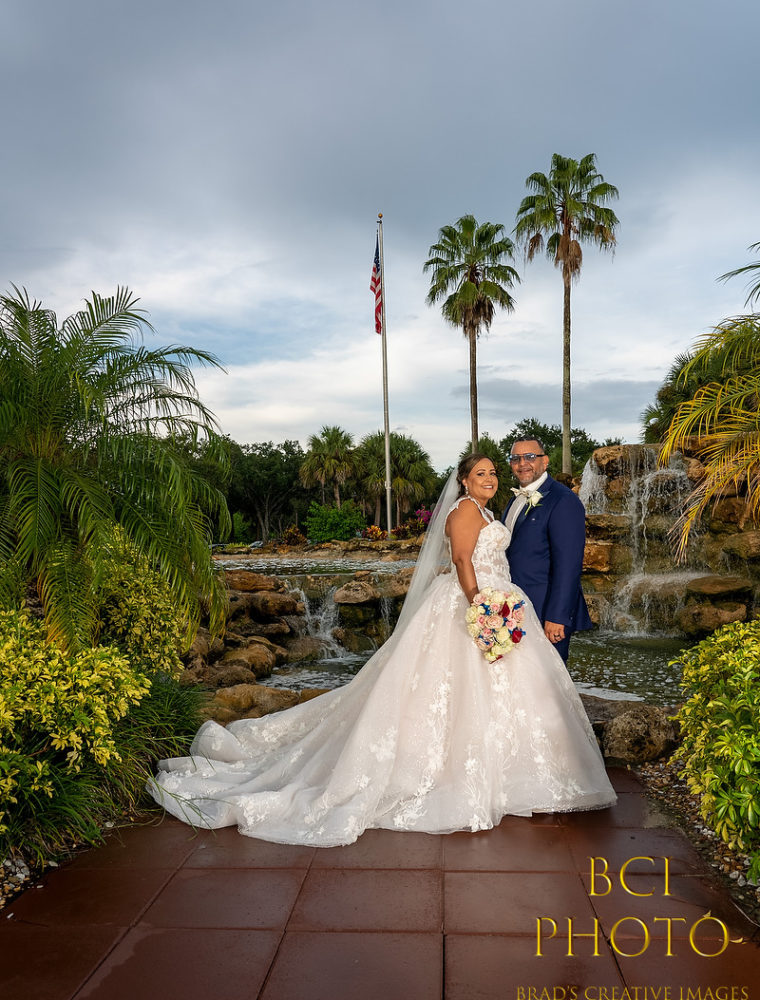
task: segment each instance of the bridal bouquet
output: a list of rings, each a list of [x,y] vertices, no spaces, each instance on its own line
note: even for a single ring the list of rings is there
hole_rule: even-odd
[[[493,663],[511,650],[515,644],[520,642],[525,633],[522,627],[525,601],[515,592],[507,593],[488,587],[474,596],[473,602],[467,610],[465,618],[468,631],[489,663]]]

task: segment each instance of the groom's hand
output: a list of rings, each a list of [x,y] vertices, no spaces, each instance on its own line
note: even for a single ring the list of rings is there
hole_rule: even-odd
[[[561,624],[546,621],[544,624],[544,629],[546,637],[554,644],[561,641],[565,638],[565,626]]]

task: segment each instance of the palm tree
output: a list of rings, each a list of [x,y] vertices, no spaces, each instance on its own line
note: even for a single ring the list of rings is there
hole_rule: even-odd
[[[677,526],[679,556],[684,554],[692,528],[710,504],[721,497],[727,487],[746,487],[746,499],[751,517],[756,521],[760,516],[760,316],[750,315],[726,320],[698,343],[691,360],[684,370],[684,377],[689,378],[693,371],[711,371],[718,375],[715,380],[698,388],[691,399],[680,403],[667,432],[660,458],[665,465],[672,454],[689,446],[705,466],[704,477],[688,498]]]
[[[582,262],[582,243],[592,243],[605,251],[614,248],[616,242],[614,230],[620,221],[606,203],[618,196],[618,191],[597,172],[595,154],[590,153],[578,161],[554,153],[549,174],[533,173],[526,180],[526,186],[534,192],[523,199],[517,212],[516,237],[525,247],[528,261],[545,249],[547,255],[561,271],[564,286],[563,321],[562,472],[569,475],[572,471],[571,446],[571,403],[570,348],[571,326],[570,293],[571,283],[580,277]]]
[[[672,364],[663,383],[657,391],[654,402],[648,405],[641,415],[643,430],[643,442],[651,444],[658,444],[662,443],[681,403],[691,400],[699,389],[708,384],[723,380],[724,366],[722,359],[712,354],[704,356],[696,363],[695,353],[691,351],[677,355]]]
[[[395,432],[390,432],[391,486],[396,501],[396,525],[400,524],[401,514],[408,510],[412,502],[421,501],[435,488],[436,476],[428,455],[415,439]],[[367,503],[374,504],[374,523],[380,525],[381,502],[385,494],[385,440],[383,430],[364,436],[355,454],[357,460],[356,473],[362,496]]]
[[[731,271],[719,276],[718,280],[724,281],[737,276],[748,274],[753,278],[760,272],[760,260]],[[745,307],[760,299],[760,275],[750,282],[747,298],[745,301]],[[760,252],[760,242],[748,246],[748,250],[756,253]]]
[[[385,436],[383,430],[367,435],[362,439],[354,454],[357,463],[355,472],[361,495],[366,506],[374,506],[373,524],[380,525],[382,500],[385,495]],[[391,431],[390,438],[391,462],[393,455],[395,434]]]
[[[33,587],[41,601],[50,637],[63,648],[73,650],[91,644],[96,631],[98,582],[104,575],[117,534],[166,578],[192,635],[205,605],[209,607],[215,625],[222,622],[225,603],[224,586],[214,572],[209,549],[215,520],[226,530],[229,515],[223,497],[188,459],[187,441],[207,442],[209,456],[218,443],[213,416],[198,398],[190,365],[197,363],[219,365],[211,354],[185,347],[145,348],[140,341],[143,330],[151,328],[135,297],[124,287],[106,299],[94,292],[83,308],[59,326],[55,314],[14,287],[14,294],[0,296],[0,567],[0,605],[16,600],[15,583]],[[221,462],[224,448],[218,448],[216,457]]]
[[[519,278],[515,269],[505,262],[513,258],[514,244],[504,233],[504,226],[488,222],[479,224],[472,215],[464,215],[454,224],[439,229],[438,242],[429,247],[430,256],[424,265],[424,272],[432,271],[430,288],[426,301],[431,305],[443,299],[442,314],[448,322],[461,328],[469,344],[471,440],[478,440],[477,361],[477,339],[482,328],[489,329],[497,306],[512,312],[514,301],[508,290]]]
[[[435,474],[428,454],[412,437],[395,433],[391,437],[391,483],[396,505],[396,525],[401,524],[401,515],[409,510],[412,503],[420,501],[429,493],[435,480]]]
[[[322,488],[322,502],[324,506],[324,491],[326,483],[332,483],[336,507],[341,508],[340,488],[353,473],[355,466],[352,435],[338,426],[324,425],[320,435],[311,435],[308,441],[308,452],[299,472],[302,483],[307,486],[319,483]]]

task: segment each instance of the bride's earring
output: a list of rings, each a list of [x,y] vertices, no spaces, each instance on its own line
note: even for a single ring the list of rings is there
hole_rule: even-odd
[[[464,494],[465,496],[469,496],[469,490],[467,484],[464,484],[464,489],[465,493]]]

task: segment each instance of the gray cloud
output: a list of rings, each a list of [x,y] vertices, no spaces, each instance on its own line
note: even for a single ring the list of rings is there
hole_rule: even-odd
[[[9,0],[0,45],[0,88],[5,134],[2,153],[0,284],[19,283],[64,315],[93,288],[104,293],[125,282],[141,296],[162,341],[186,341],[216,351],[230,370],[229,387],[204,380],[224,429],[249,438],[308,437],[324,414],[337,412],[357,435],[376,428],[377,350],[368,285],[378,209],[386,215],[386,273],[393,419],[416,432],[444,466],[453,443],[468,434],[464,339],[424,305],[427,282],[421,267],[440,227],[468,211],[511,227],[529,173],[547,169],[554,150],[576,157],[595,150],[601,170],[619,189],[620,240],[614,260],[587,250],[581,279],[573,292],[574,424],[636,437],[639,416],[676,353],[744,302],[742,284],[717,285],[716,275],[747,262],[746,246],[760,239],[760,209],[756,200],[755,49],[760,11],[750,0],[723,3],[648,0],[626,5],[587,0],[570,8],[559,0],[500,5],[484,0],[392,0],[380,7],[339,0],[312,6],[292,0],[266,5],[245,0],[102,3],[97,0]],[[561,283],[548,261],[526,265],[518,254],[517,309],[497,320],[481,347],[481,424],[508,423],[528,413],[554,424],[559,420]],[[231,403],[257,394],[277,363],[277,382],[266,388],[267,404],[252,414]],[[291,383],[310,404],[288,411],[282,399]]]

